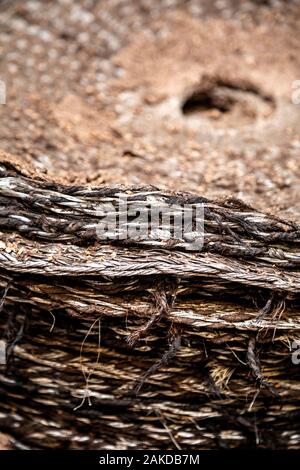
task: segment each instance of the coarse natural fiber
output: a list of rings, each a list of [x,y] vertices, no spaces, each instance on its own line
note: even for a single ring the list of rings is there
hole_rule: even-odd
[[[300,228],[297,224],[257,210],[233,198],[213,201],[199,195],[162,191],[153,187],[70,186],[55,183],[35,174],[31,176],[6,158],[0,163],[0,286],[2,291],[0,327],[7,363],[2,366],[0,417],[1,430],[12,436],[12,445],[18,448],[159,449],[201,449],[226,447],[299,448],[299,367],[292,360],[295,342],[299,338],[300,274]],[[118,195],[126,195],[129,204],[133,203],[142,208],[149,204],[166,205],[201,204],[204,208],[204,244],[201,251],[188,251],[186,239],[148,238],[144,240],[98,240],[96,228],[102,218],[101,207],[108,202],[117,208]]]
[[[27,1],[0,1],[0,351],[0,448],[35,449],[170,449],[195,450],[229,448],[300,449],[299,401],[300,357],[300,215],[299,192],[300,108],[299,104],[300,36],[300,1],[249,0],[125,0]],[[193,207],[192,225],[182,233],[168,230],[168,217],[153,231],[145,218],[138,219],[145,237],[126,236],[134,225],[134,213],[149,214],[149,207],[179,214],[184,206]],[[106,238],[100,230],[108,215],[119,222]],[[123,218],[129,208],[131,216]]]

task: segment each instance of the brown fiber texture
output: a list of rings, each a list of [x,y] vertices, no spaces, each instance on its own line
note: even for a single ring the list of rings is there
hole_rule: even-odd
[[[6,105],[0,105],[0,447],[23,449],[166,449],[191,450],[230,448],[300,449],[299,403],[300,353],[300,213],[299,196],[300,108],[293,100],[293,82],[300,79],[299,2],[226,1],[222,2],[173,1],[58,1],[49,2],[0,2],[1,77],[7,85]],[[107,205],[120,216],[119,197],[126,198],[129,205],[143,211],[153,207],[202,207],[204,218],[204,242],[200,249],[190,250],[190,233],[175,237],[147,235],[144,239],[100,239],[97,231],[104,217],[102,208]],[[130,219],[117,228],[122,235],[129,229]]]

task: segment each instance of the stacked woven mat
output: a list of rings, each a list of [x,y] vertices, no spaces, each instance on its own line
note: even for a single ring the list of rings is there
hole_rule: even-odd
[[[299,310],[300,302],[300,225],[256,210],[236,199],[212,201],[199,195],[161,191],[153,187],[63,186],[26,171],[11,158],[2,158],[0,165],[0,241],[1,332],[0,429],[10,436],[11,445],[16,448],[129,449],[198,449],[258,447],[267,448],[299,448],[299,369],[297,352],[300,324]],[[129,205],[134,202],[142,209],[148,205],[201,204],[204,209],[204,246],[197,251],[186,250],[186,239],[150,238],[139,240],[99,240],[96,229],[101,221],[101,206],[108,203],[116,208],[119,195],[126,196]]]

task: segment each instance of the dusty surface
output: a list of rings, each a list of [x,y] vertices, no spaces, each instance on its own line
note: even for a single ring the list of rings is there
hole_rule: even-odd
[[[231,194],[262,207],[299,219],[299,166],[300,138],[299,131],[300,107],[292,103],[292,83],[300,77],[299,33],[300,13],[299,2],[205,2],[201,8],[197,2],[118,2],[70,2],[65,0],[54,2],[2,2],[1,7],[1,77],[7,84],[7,104],[1,106],[1,148],[47,173],[50,178],[93,183],[125,182],[130,184],[149,183],[159,186],[203,193],[210,197]]]

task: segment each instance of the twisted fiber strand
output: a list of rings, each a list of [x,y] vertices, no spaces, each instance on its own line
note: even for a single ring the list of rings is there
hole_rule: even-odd
[[[127,277],[142,277],[159,275],[164,276],[168,275],[180,278],[191,278],[197,276],[202,276],[234,282],[246,285],[278,290],[284,292],[298,295],[300,291],[300,272],[269,267],[268,263],[253,263],[212,254],[198,253],[172,252],[162,249],[151,250],[131,249],[105,245],[86,248],[73,245],[57,244],[42,244],[14,235],[13,237],[7,234],[0,233],[1,240],[5,242],[0,247],[0,268],[13,273],[37,274],[44,276],[99,276],[112,278]]]
[[[242,349],[247,350],[246,337],[237,335],[223,340],[230,343],[230,347],[218,348],[218,331],[213,332],[210,338],[205,331],[198,331],[205,336],[210,357],[205,363],[205,354],[199,350],[200,338],[195,331],[188,339],[196,341],[192,348],[183,344],[176,359],[166,368],[156,371],[138,397],[127,396],[131,387],[149,367],[153,360],[152,355],[143,353],[140,347],[133,356],[119,348],[117,342],[111,343],[117,332],[125,340],[128,332],[125,324],[104,322],[101,352],[102,361],[97,365],[94,377],[90,384],[93,407],[72,411],[83,392],[78,353],[85,330],[84,325],[73,329],[57,325],[53,332],[49,335],[49,325],[44,317],[34,315],[24,341],[15,348],[15,376],[2,377],[0,387],[4,398],[0,407],[0,422],[3,429],[13,431],[17,447],[22,445],[41,448],[65,446],[76,448],[93,448],[110,446],[124,449],[136,445],[169,448],[173,446],[157,418],[156,410],[160,410],[179,444],[188,449],[198,445],[202,448],[218,446],[215,435],[210,426],[222,433],[222,441],[231,447],[238,447],[250,441],[254,431],[254,419],[259,416],[259,430],[263,438],[263,446],[268,444],[264,440],[268,434],[274,432],[275,442],[283,446],[296,446],[297,423],[291,419],[297,408],[297,392],[295,371],[288,357],[282,353],[282,342],[278,338],[260,358],[261,370],[285,400],[285,405],[273,403],[265,410],[264,391],[258,396],[251,412],[247,411],[247,397],[254,397],[257,385],[244,373],[231,373],[235,368],[246,369],[232,353],[232,348],[242,357]],[[206,396],[209,392],[205,371],[210,372],[221,394],[222,399],[212,399],[208,402]],[[94,337],[89,337],[85,354],[85,362],[94,361]],[[161,345],[163,332],[160,327],[151,347],[152,352]],[[243,410],[243,426],[236,419],[236,409]],[[22,394],[17,393],[19,377],[23,377]],[[17,415],[9,413],[12,405],[19,411]],[[57,421],[57,408],[63,411]],[[24,403],[24,395],[32,397]],[[135,433],[137,425],[140,433]]]
[[[131,188],[119,187],[102,187],[96,188],[63,186],[35,179],[26,178],[20,175],[7,176],[7,170],[2,168],[0,179],[0,226],[6,230],[19,232],[30,238],[60,242],[92,244],[99,241],[97,237],[97,228],[102,219],[110,213],[106,204],[111,204],[120,216],[118,203],[120,196],[126,196],[129,208],[134,207],[141,210],[151,207],[166,207],[190,205],[202,205],[204,209],[205,230],[204,250],[231,256],[236,256],[252,259],[261,259],[267,262],[279,264],[286,267],[297,267],[299,260],[300,227],[296,224],[255,210],[239,201],[233,199],[220,202],[189,194],[165,192],[152,187]],[[184,233],[181,239],[156,239],[150,233],[145,240],[115,240],[120,244],[145,246],[150,248],[163,247],[169,249],[187,249],[188,236]],[[130,222],[126,221],[118,227],[118,233],[121,237],[127,232]],[[128,210],[121,208],[121,215]]]
[[[118,318],[134,316],[138,318],[145,319],[146,323],[133,332],[128,338],[129,344],[133,345],[141,336],[145,336],[151,327],[160,320],[165,308],[156,304],[151,295],[144,293],[138,296],[131,294],[107,295],[100,291],[90,292],[83,289],[70,288],[64,285],[54,286],[30,282],[26,285],[11,281],[9,289],[4,290],[3,301],[5,305],[14,305],[17,310],[17,304],[23,304],[53,313],[62,309],[72,317],[94,320],[103,316]],[[219,299],[209,296],[192,300],[178,296],[175,303],[168,307],[167,318],[169,322],[190,326],[196,329],[204,327],[218,330],[234,328],[238,330],[247,330],[260,331],[275,328],[279,330],[292,330],[296,332],[300,329],[300,321],[297,307],[286,308],[283,315],[278,319],[271,308],[266,315],[264,309],[260,311],[252,305],[245,305]],[[7,280],[0,277],[0,284],[4,289],[7,284]]]
[[[299,226],[258,211],[238,201],[230,200],[214,202],[197,196],[160,191],[156,188],[88,187],[68,187],[41,179],[23,176],[13,164],[1,163],[0,168],[0,224],[2,228],[0,248],[0,285],[2,290],[0,328],[8,344],[11,359],[0,380],[0,388],[3,399],[0,408],[0,428],[13,435],[15,448],[109,448],[128,449],[134,447],[167,449],[177,445],[183,448],[198,448],[238,447],[261,440],[262,447],[273,445],[295,448],[299,447],[297,412],[299,398],[298,373],[291,361],[291,341],[299,335]],[[116,208],[119,194],[126,195],[131,206],[166,205],[203,204],[205,213],[205,244],[202,252],[185,252],[186,240],[157,240],[100,242],[95,235],[95,228],[101,219],[101,205],[111,202]],[[94,369],[88,390],[95,406],[74,411],[86,391],[81,371],[82,363]],[[91,322],[101,317],[101,361],[95,365],[95,355],[98,345],[93,333],[85,341],[82,359],[78,355]],[[259,307],[250,301],[258,302],[261,295],[265,306]],[[137,395],[132,395],[133,387],[138,384]]]

